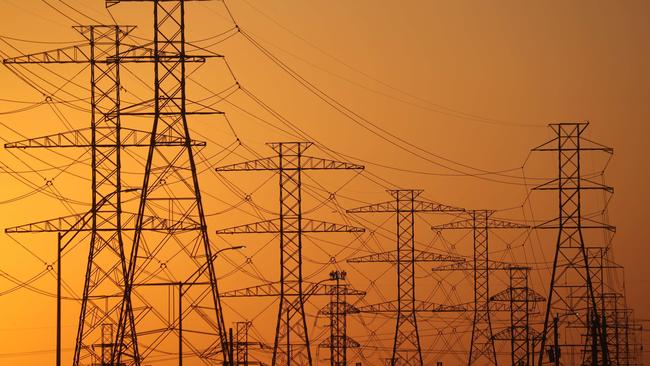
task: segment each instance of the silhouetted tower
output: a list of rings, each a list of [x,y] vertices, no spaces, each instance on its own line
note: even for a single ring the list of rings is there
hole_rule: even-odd
[[[489,364],[496,365],[497,363],[490,312],[489,272],[499,269],[504,270],[509,268],[510,265],[489,261],[489,251],[488,236],[489,230],[500,229],[517,229],[528,228],[528,226],[490,218],[494,211],[486,210],[473,210],[468,212],[471,218],[432,227],[433,230],[469,229],[473,230],[473,265],[467,269],[467,263],[463,262],[458,264],[440,268],[434,268],[434,271],[470,269],[473,273],[474,281],[474,312],[471,342],[468,365],[472,365],[483,362]]]
[[[249,355],[249,339],[248,341],[249,330],[252,324],[251,322],[247,321],[243,322],[236,322],[236,339],[234,347],[235,349],[235,353],[236,365],[248,365]]]
[[[151,133],[122,127],[120,119],[120,66],[123,58],[134,60],[144,57],[152,51],[146,47],[124,44],[123,39],[135,28],[131,26],[103,25],[74,26],[85,39],[86,43],[3,60],[4,64],[75,64],[90,65],[90,94],[91,120],[90,127],[6,144],[5,148],[90,148],[91,158],[91,209],[88,215],[80,214],[8,228],[6,232],[42,232],[91,231],[90,243],[73,364],[92,363],[108,364],[113,347],[114,330],[117,326],[123,295],[126,267],[124,243],[125,230],[133,229],[133,215],[122,212],[121,152],[124,147],[148,147]],[[132,312],[126,317],[127,326],[131,328],[133,323]]]
[[[217,362],[220,353],[223,362],[229,362],[228,342],[219,297],[214,267],[210,262],[214,259],[208,235],[187,116],[197,114],[221,113],[217,111],[188,111],[186,90],[187,64],[196,60],[203,61],[205,57],[190,56],[186,52],[185,21],[185,5],[191,0],[107,0],[105,5],[110,6],[120,3],[151,3],[153,11],[153,55],[139,61],[152,63],[154,94],[151,100],[121,109],[122,115],[147,116],[153,118],[139,205],[135,223],[133,246],[130,256],[124,299],[117,331],[118,346],[113,355],[113,364],[139,365],[147,359],[168,351],[177,338],[179,346],[179,362],[183,363],[183,346],[204,362]],[[161,315],[169,305],[162,292],[166,286],[182,282],[183,307],[177,310],[173,320]],[[144,231],[150,224],[149,216],[160,219],[167,224],[168,231]],[[139,311],[133,331],[129,328],[127,319],[131,309]],[[181,332],[181,321],[192,324],[192,331]],[[132,339],[135,344],[131,345],[127,339]],[[169,141],[177,142],[171,147]]]
[[[508,304],[510,317],[510,326],[498,332],[494,336],[494,340],[505,340],[511,342],[511,364],[514,366],[529,366],[531,362],[531,343],[535,336],[537,335],[530,325],[530,315],[536,306],[536,303],[545,301],[545,298],[533,290],[529,287],[528,278],[530,268],[516,265],[512,265],[509,269],[509,284],[508,288],[489,298],[493,302],[500,302]]]
[[[466,309],[453,306],[431,304],[416,300],[415,262],[461,262],[462,258],[430,253],[415,249],[415,213],[427,213],[462,212],[462,209],[418,199],[423,190],[390,190],[389,193],[395,200],[348,210],[348,213],[396,213],[397,241],[397,250],[374,254],[367,256],[349,259],[350,263],[387,262],[397,264],[397,282],[398,300],[359,308],[360,312],[392,312],[397,314],[397,321],[394,339],[392,356],[390,362],[392,366],[423,366],[416,312],[451,312],[462,311]]]
[[[346,271],[337,271],[330,272],[330,279],[337,281],[331,292],[330,301],[319,313],[329,317],[330,323],[329,327],[330,333],[329,338],[321,343],[320,347],[330,349],[330,366],[347,366],[347,348],[357,348],[361,345],[347,335],[347,316],[350,314],[358,314],[360,310],[346,301],[347,285],[341,282],[346,280]]]
[[[223,296],[260,296],[260,291],[266,296],[278,295],[280,300],[272,364],[276,366],[293,365],[313,365],[304,310],[305,292],[302,274],[302,234],[312,232],[363,232],[365,229],[304,218],[302,214],[302,172],[306,170],[361,170],[364,166],[303,155],[312,144],[308,142],[279,142],[267,144],[276,152],[277,156],[259,159],[217,168],[217,172],[234,171],[276,171],[279,175],[280,197],[280,218],[219,230],[217,234],[260,233],[280,233],[280,290],[268,285],[264,285],[244,291],[249,295],[236,291]]]
[[[598,308],[589,267],[587,252],[583,237],[583,229],[601,229],[614,230],[611,226],[583,217],[581,207],[582,195],[585,190],[605,190],[612,193],[611,188],[581,177],[581,153],[587,151],[603,151],[609,154],[613,153],[612,149],[586,139],[583,134],[589,123],[562,123],[549,125],[557,135],[554,139],[532,150],[558,152],[558,178],[535,188],[537,190],[558,190],[559,204],[559,217],[538,226],[538,228],[558,230],[558,235],[551,278],[539,355],[539,365],[543,364],[547,337],[552,328],[550,321],[553,318],[557,320],[559,332],[563,334],[559,344],[549,351],[551,358],[563,357],[559,360],[575,355],[577,349],[590,349],[592,364],[609,365],[606,342],[601,325],[601,314]],[[588,329],[586,341],[580,339],[580,329]],[[566,362],[576,362],[574,359]]]

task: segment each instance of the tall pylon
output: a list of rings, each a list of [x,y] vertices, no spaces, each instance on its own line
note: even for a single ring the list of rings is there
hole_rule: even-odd
[[[545,298],[530,288],[528,279],[530,268],[525,266],[511,265],[509,269],[509,284],[508,288],[490,297],[491,302],[502,302],[509,305],[510,323],[509,327],[505,328],[494,335],[494,340],[505,340],[510,342],[511,346],[511,365],[516,366],[529,366],[531,363],[531,342],[537,337],[538,333],[531,327],[530,316],[536,307],[536,304],[545,301]]]
[[[389,190],[388,192],[395,200],[346,210],[350,213],[396,213],[397,250],[373,254],[367,256],[348,259],[349,263],[359,263],[382,262],[395,263],[397,271],[397,287],[398,299],[394,301],[360,307],[359,311],[372,313],[385,312],[396,313],[397,317],[392,354],[390,361],[390,366],[422,366],[423,362],[417,322],[417,312],[454,312],[465,311],[464,307],[427,303],[416,299],[415,262],[458,262],[464,260],[459,257],[449,256],[426,252],[415,249],[415,213],[461,213],[463,209],[418,199],[423,190],[406,190]]]
[[[303,218],[302,213],[302,172],[308,170],[362,170],[364,166],[305,155],[305,151],[312,145],[308,142],[277,142],[268,144],[278,155],[217,168],[217,172],[236,171],[277,171],[279,176],[280,196],[280,218],[218,230],[217,234],[270,233],[280,233],[280,289],[275,288],[271,285],[264,285],[242,291],[234,291],[223,296],[238,296],[242,295],[257,296],[262,292],[267,296],[279,296],[280,300],[273,354],[272,365],[276,366],[295,365],[313,365],[304,308],[306,296],[302,274],[302,234],[310,232],[364,232],[362,228]],[[312,283],[313,292],[322,287],[314,287]]]
[[[153,53],[149,60],[140,61],[152,63],[154,75],[154,95],[151,102],[122,108],[122,115],[151,116],[153,120],[138,211],[136,217],[133,244],[129,259],[124,299],[117,331],[118,346],[112,357],[113,364],[137,365],[164,354],[177,342],[179,364],[186,357],[193,357],[206,365],[218,362],[230,362],[227,339],[213,262],[215,258],[208,234],[188,121],[188,115],[207,113],[187,110],[187,63],[206,58],[188,55],[186,51],[185,23],[185,7],[189,0],[106,0],[106,6],[112,6],[121,3],[147,2],[153,5]],[[162,218],[169,223],[169,230],[161,232],[145,231],[149,216]],[[165,298],[167,291],[179,284],[179,307],[170,319],[163,314],[175,311]],[[131,336],[127,320],[129,312],[139,311]],[[182,323],[191,324],[191,331],[182,331]],[[164,135],[166,141],[179,141],[174,147],[159,138]],[[125,339],[132,339],[135,345],[130,345]],[[130,348],[138,353],[129,355]],[[145,111],[150,104],[153,108]]]
[[[85,39],[83,44],[6,59],[2,62],[7,65],[22,64],[75,64],[90,65],[90,90],[91,120],[90,127],[6,144],[5,148],[29,149],[34,148],[90,148],[91,158],[91,209],[88,215],[75,215],[8,228],[5,232],[47,232],[90,231],[91,235],[81,307],[73,361],[73,366],[88,363],[109,363],[115,340],[111,339],[117,326],[124,288],[124,279],[126,275],[125,244],[125,232],[133,229],[134,213],[123,212],[122,208],[121,153],[123,148],[136,147],[147,147],[152,133],[122,127],[120,112],[120,65],[123,59],[136,59],[150,54],[151,50],[141,46],[124,44],[123,40],[133,30],[134,26],[100,25],[74,26]],[[133,314],[129,312],[125,321],[130,329],[133,325]],[[96,300],[102,298],[101,304]],[[136,353],[130,349],[129,354]]]
[[[550,125],[556,135],[554,139],[532,150],[558,152],[558,177],[533,189],[538,190],[558,190],[558,217],[537,226],[538,228],[558,230],[558,234],[549,289],[538,365],[543,365],[545,355],[548,350],[549,360],[558,364],[583,364],[589,356],[591,365],[609,365],[610,361],[607,348],[606,338],[601,326],[601,313],[597,304],[587,252],[587,248],[583,236],[583,230],[589,229],[614,230],[612,226],[600,223],[583,216],[582,209],[582,195],[587,190],[604,190],[611,193],[614,189],[581,177],[581,161],[582,153],[588,151],[600,151],[612,155],[613,149],[586,139],[583,135],[589,123],[559,123]],[[552,329],[564,335],[550,350],[546,349],[547,338]],[[587,329],[587,337],[582,337],[581,330]],[[553,318],[556,325],[552,327],[550,321]],[[590,352],[583,352],[586,348]]]
[[[329,337],[320,344],[320,347],[329,349],[330,353],[330,366],[347,366],[347,352],[348,348],[357,348],[361,345],[347,335],[347,317],[351,314],[358,314],[360,310],[346,301],[347,285],[341,282],[346,280],[347,272],[338,270],[330,272],[330,279],[334,280],[335,284],[330,295],[330,302],[323,308],[319,312],[320,315],[328,316],[330,321],[329,328],[330,332]]]
[[[496,351],[490,314],[492,310],[490,304],[489,273],[495,270],[507,270],[511,267],[506,263],[490,262],[489,255],[489,231],[496,229],[525,229],[529,226],[492,218],[493,210],[472,210],[468,212],[471,218],[432,227],[435,231],[462,229],[471,229],[473,233],[473,264],[468,269],[467,262],[462,262],[433,269],[436,271],[461,270],[471,270],[474,278],[474,292],[473,323],[468,365],[484,364],[497,365]]]

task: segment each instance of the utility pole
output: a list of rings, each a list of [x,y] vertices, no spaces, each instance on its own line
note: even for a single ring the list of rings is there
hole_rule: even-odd
[[[432,227],[433,230],[471,229],[473,233],[473,265],[467,267],[467,261],[432,269],[436,271],[461,270],[472,270],[474,279],[474,312],[471,343],[468,361],[469,366],[483,362],[492,365],[497,365],[496,350],[494,344],[494,339],[490,314],[491,310],[490,305],[489,276],[490,272],[498,269],[505,270],[509,269],[509,264],[491,263],[489,259],[489,230],[498,229],[525,229],[529,226],[491,218],[493,211],[487,210],[473,210],[468,212],[471,218]]]
[[[299,365],[313,365],[304,308],[305,296],[304,282],[302,276],[302,234],[312,232],[364,232],[363,228],[354,227],[305,218],[302,215],[302,172],[308,170],[362,170],[363,166],[350,163],[330,160],[305,155],[305,151],[312,145],[308,142],[277,142],[268,144],[277,154],[276,156],[249,161],[216,168],[216,172],[237,171],[278,171],[280,195],[280,218],[218,230],[216,234],[273,233],[280,233],[280,273],[279,290],[273,284],[242,290],[234,290],[221,296],[279,296],[280,300],[272,362],[272,366]]]
[[[562,346],[566,348],[565,354],[573,355],[578,348],[593,347],[596,354],[592,361],[600,360],[600,364],[606,366],[610,364],[605,336],[600,326],[601,315],[596,300],[583,232],[587,229],[614,230],[612,226],[600,223],[584,217],[582,213],[582,194],[588,190],[602,190],[611,193],[614,189],[581,177],[581,156],[584,151],[597,151],[613,154],[612,149],[586,139],[583,134],[589,123],[561,123],[550,125],[556,135],[554,139],[532,150],[535,151],[556,152],[558,157],[558,178],[533,189],[540,190],[553,190],[558,192],[558,205],[559,217],[537,226],[537,228],[559,230],[556,245],[547,303],[538,364],[542,365],[547,335],[550,330],[551,315],[563,315],[562,322],[556,327],[562,327],[564,336]],[[579,324],[582,329],[590,329],[586,340],[581,340],[574,323]],[[556,343],[558,350],[561,345]]]
[[[347,348],[357,348],[361,345],[347,335],[347,316],[350,314],[358,314],[360,310],[346,301],[347,285],[341,282],[346,280],[347,272],[335,270],[330,273],[330,279],[335,281],[335,285],[332,289],[329,303],[319,311],[319,315],[329,316],[330,325],[329,326],[330,334],[329,338],[321,343],[320,347],[330,349],[330,366],[347,366]]]
[[[419,199],[422,190],[388,190],[394,200],[348,210],[347,213],[396,213],[397,248],[395,251],[372,254],[367,256],[348,259],[349,263],[369,263],[373,262],[396,263],[398,298],[394,301],[360,307],[360,312],[381,313],[397,313],[397,321],[393,344],[392,356],[390,362],[391,366],[422,366],[423,362],[417,323],[417,312],[431,313],[438,312],[456,312],[465,311],[465,307],[434,304],[416,300],[415,262],[459,262],[465,260],[459,257],[448,256],[416,250],[415,245],[415,213],[454,213],[464,211],[462,209]]]

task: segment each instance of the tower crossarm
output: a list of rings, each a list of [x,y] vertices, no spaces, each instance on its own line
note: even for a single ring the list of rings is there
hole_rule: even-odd
[[[260,171],[279,170],[277,159],[270,157],[267,158],[262,158],[234,164],[218,167],[214,169],[218,172],[233,171]]]
[[[259,285],[228,291],[222,292],[218,295],[223,298],[226,297],[259,297],[280,296],[279,282],[272,282],[265,284]]]
[[[464,209],[433,202],[418,200],[414,200],[413,205],[412,212],[462,212]],[[388,201],[386,202],[378,203],[347,210],[348,213],[374,213],[383,212],[392,213],[401,211],[397,206],[397,202],[393,201]]]
[[[452,263],[443,265],[432,268],[432,271],[436,272],[459,271],[473,271],[474,267],[473,263],[466,261],[460,261]],[[487,268],[489,271],[502,270],[510,270],[513,266],[513,264],[503,262],[489,261]]]
[[[349,337],[345,337],[345,347],[350,348],[359,348],[360,344],[356,341]],[[330,348],[332,343],[331,344],[331,339],[327,338],[326,339],[322,341],[319,345],[320,348]]]
[[[312,295],[331,295],[337,290],[336,286],[320,282],[319,283],[315,283],[303,282],[308,286],[304,293],[305,301]],[[339,295],[356,296],[365,296],[367,292],[354,289],[347,285],[344,289],[339,289]]]
[[[615,151],[612,148],[586,138],[581,134],[585,131],[589,124],[588,122],[577,123],[571,122],[569,123],[555,123],[547,125],[557,134],[554,138],[532,149],[532,151],[555,151],[553,152],[564,151],[602,151],[611,154]],[[571,146],[571,142],[567,138],[566,131],[569,130],[575,130],[575,135],[580,137],[581,143],[579,147]]]
[[[91,45],[86,43],[14,57],[4,59],[2,63],[7,64],[78,64],[89,63],[91,60]],[[154,56],[155,50],[146,46],[121,44],[124,48],[117,57],[114,55],[101,55],[95,56],[94,63],[114,63],[118,61],[121,63],[131,62],[132,63],[154,62]],[[204,63],[207,57],[220,57],[219,55],[199,56],[186,55],[182,58],[184,62],[193,62]],[[159,51],[159,58],[179,59],[180,55]],[[115,39],[107,40],[103,42],[115,42]],[[102,42],[102,39],[92,41],[94,42]],[[120,32],[124,36],[126,32]]]
[[[306,219],[301,219],[301,229],[297,228],[285,227],[281,229],[281,219],[277,218],[276,219],[266,220],[254,223],[221,229],[216,231],[217,234],[235,234],[258,233],[297,233],[301,232],[305,233],[310,232],[365,232],[364,228],[327,222],[318,220]]]
[[[70,131],[17,141],[6,143],[4,148],[19,148],[23,149],[32,148],[47,148],[58,147],[62,148],[73,147],[80,147],[84,148],[97,147],[113,147],[117,146],[111,136],[115,135],[116,131],[101,127],[98,127],[94,130],[99,131],[105,130],[105,132],[96,134],[105,140],[98,139],[94,145],[91,143],[93,128],[88,128]],[[120,147],[149,147],[151,144],[151,132],[128,128],[120,128]],[[160,134],[156,136],[155,143],[156,146],[186,146],[185,141],[179,138]],[[193,146],[205,146],[206,142],[193,140],[189,143]]]
[[[338,304],[334,302],[330,302],[324,307],[319,310],[318,314],[324,316],[328,316],[334,314],[354,314],[361,313],[359,309],[353,305],[346,302],[342,303],[342,307],[338,306]]]
[[[300,169],[309,170],[363,170],[365,166],[351,163],[332,160],[308,156],[302,156],[302,159]]]
[[[414,311],[424,313],[454,312],[464,312],[468,310],[467,305],[463,304],[457,305],[445,305],[416,300],[414,303]],[[361,313],[399,313],[398,302],[396,301],[389,301],[358,307],[358,308]]]
[[[106,6],[107,8],[120,3],[127,3],[142,2],[167,1],[171,1],[169,0],[106,0]],[[184,2],[202,2],[213,1],[215,0],[184,0]]]
[[[581,178],[574,177],[570,178],[561,180],[556,178],[532,188],[532,190],[544,191],[548,191],[564,189],[572,189],[593,190],[601,190],[605,191],[609,193],[613,193],[614,191],[613,187],[609,186],[603,184],[586,178]]]
[[[528,288],[526,290],[526,294],[521,294],[523,291],[523,289],[512,289],[508,288],[490,297],[490,301],[503,302],[512,302],[510,301],[519,302],[542,302],[546,301],[545,297],[540,294],[532,289]]]
[[[360,170],[364,169],[364,166],[350,163],[307,156],[300,156],[300,164],[295,165],[281,166],[279,165],[277,157],[270,157],[252,160],[248,161],[224,166],[216,168],[216,172],[233,171],[247,171],[290,170],[338,170],[342,169],[347,170]]]
[[[89,63],[91,58],[89,45],[85,44],[79,44],[57,49],[9,58],[3,60],[3,64],[37,64],[56,63],[60,64],[71,63]]]
[[[529,228],[528,225],[516,223],[504,220],[494,219],[486,219],[486,224],[484,227],[488,229],[516,229]],[[440,225],[432,226],[432,230],[437,231],[445,230],[464,229],[473,229],[475,224],[473,219],[465,219]]]
[[[413,262],[459,262],[464,263],[465,259],[461,257],[422,251],[420,250],[414,250]],[[352,258],[348,259],[347,262],[352,263],[370,263],[374,262],[397,263],[399,252],[397,251],[390,251],[386,252],[376,253],[370,255]]]
[[[75,214],[16,226],[5,229],[5,233],[31,233],[54,232],[77,231],[92,231],[91,216],[90,212],[85,214]],[[200,229],[200,223],[187,217],[184,221],[175,221],[163,218],[152,216],[144,216],[142,230],[151,231],[190,231]],[[96,223],[95,231],[112,231],[116,230],[114,216],[104,215]],[[135,222],[138,214],[121,212],[122,225],[119,229],[125,231],[130,231],[135,230]],[[119,214],[115,211],[114,215]]]
[[[580,223],[574,218],[566,218],[562,220],[559,218],[552,219],[535,226],[536,229],[603,229],[612,232],[616,232],[616,227],[608,224],[602,223],[592,219],[581,217]]]
[[[219,297],[265,297],[280,296],[281,294],[279,282],[272,282],[266,284],[258,285],[229,291],[221,292]],[[311,295],[330,295],[335,290],[335,286],[322,283],[314,283],[304,282],[302,283],[308,286],[303,295],[303,301],[306,301]],[[363,291],[356,290],[348,287],[343,294],[348,295],[364,296],[366,293]],[[284,296],[300,296],[297,294],[284,294]]]

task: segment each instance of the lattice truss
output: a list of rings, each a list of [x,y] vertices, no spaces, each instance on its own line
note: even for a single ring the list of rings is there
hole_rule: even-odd
[[[85,261],[82,293],[73,296],[79,301],[79,321],[74,344],[73,365],[222,364],[244,365],[385,364],[395,366],[436,364],[511,365],[549,364],[559,359],[561,365],[641,365],[641,331],[618,280],[623,269],[612,260],[612,226],[583,211],[582,203],[586,190],[613,190],[581,173],[581,154],[586,151],[614,152],[583,137],[587,123],[551,124],[556,138],[534,150],[557,152],[557,178],[535,189],[558,191],[558,218],[537,224],[535,229],[552,229],[558,233],[550,285],[544,271],[524,262],[532,241],[528,221],[507,221],[491,210],[467,210],[424,199],[422,190],[392,189],[390,201],[353,208],[354,198],[345,197],[345,188],[365,168],[323,148],[318,151],[305,133],[290,134],[293,141],[267,143],[276,155],[264,158],[240,140],[231,125],[234,142],[210,157],[201,153],[210,137],[195,138],[190,119],[223,114],[216,106],[241,86],[235,77],[234,86],[197,102],[188,99],[191,69],[221,55],[186,42],[186,11],[192,0],[106,0],[106,6],[134,7],[145,6],[153,10],[153,38],[150,43],[133,36],[134,26],[102,25],[75,26],[83,40],[80,44],[4,59],[5,66],[25,71],[34,65],[64,64],[89,73],[90,126],[5,143],[6,149],[32,155],[32,149],[64,149],[78,152],[90,166],[91,198],[87,210],[7,228],[6,233],[59,233],[71,252],[82,241]],[[232,271],[217,271],[217,253],[244,240],[246,254],[223,254],[222,260]],[[267,179],[230,180],[236,171],[257,171]],[[595,229],[605,231],[604,242],[590,242],[583,233]],[[206,197],[226,208],[210,213],[204,209]],[[287,122],[250,94],[246,94],[283,124]],[[212,176],[214,186],[198,185],[201,174]],[[124,81],[140,80],[139,97]],[[50,106],[67,82],[45,98]],[[45,187],[53,197],[62,198],[49,180]],[[132,67],[147,68],[145,83]],[[147,120],[131,129],[122,122]],[[243,215],[255,218],[251,224],[240,224]],[[217,242],[209,237],[217,227]],[[562,337],[552,337],[559,327]],[[72,163],[83,161],[67,156]]]

